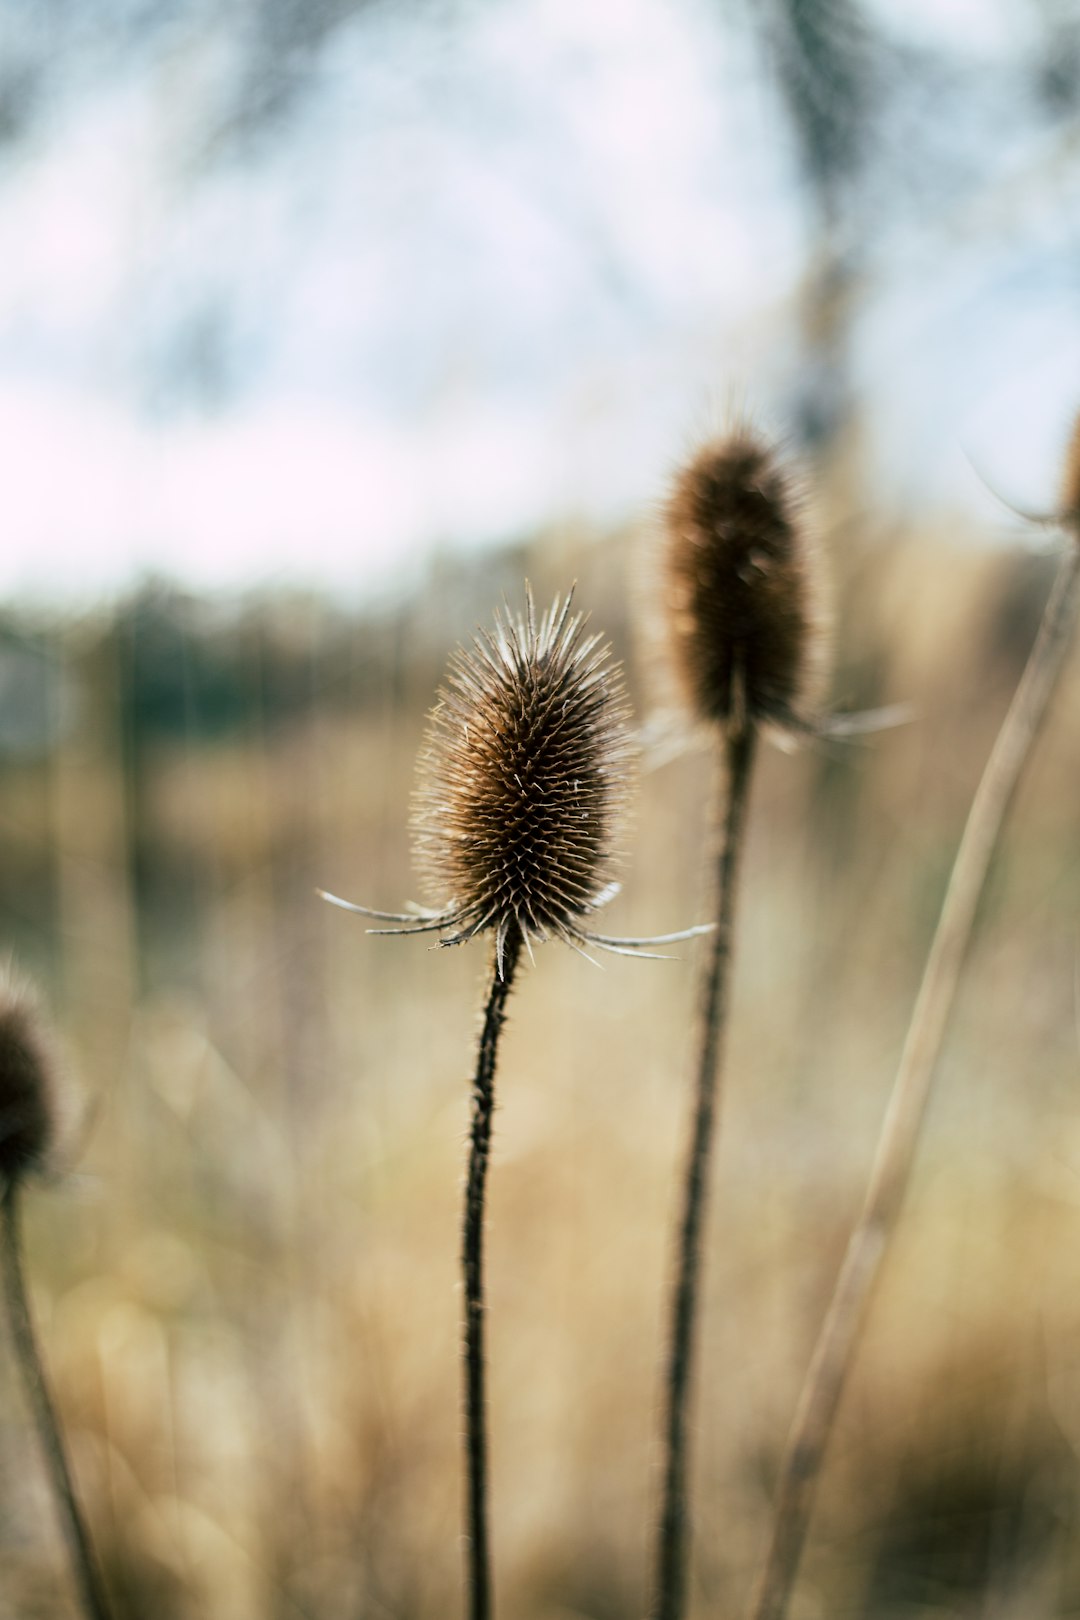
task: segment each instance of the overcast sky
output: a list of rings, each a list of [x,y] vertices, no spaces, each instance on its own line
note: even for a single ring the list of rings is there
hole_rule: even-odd
[[[506,0],[364,4],[340,23],[342,9],[114,3],[74,9],[58,0],[0,0],[0,226],[0,461],[5,501],[0,590],[73,594],[122,585],[149,568],[201,585],[318,580],[361,595],[418,566],[433,547],[481,545],[563,521],[620,522],[654,499],[674,456],[729,398],[747,402],[783,431],[805,387],[805,289],[823,250],[788,113],[750,8],[712,0]],[[1080,394],[1080,164],[1075,113],[1049,115],[1034,92],[1040,0],[926,0],[871,12],[885,74],[858,197],[839,230],[851,277],[849,368],[865,474],[877,501],[914,517],[955,511],[1001,527],[977,470],[1018,503],[1047,504],[1057,455]]]

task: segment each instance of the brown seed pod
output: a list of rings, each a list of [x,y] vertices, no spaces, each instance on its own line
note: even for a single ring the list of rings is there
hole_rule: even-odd
[[[664,568],[669,647],[684,695],[699,719],[723,724],[739,718],[797,728],[806,725],[808,707],[815,701],[822,671],[824,639],[816,563],[790,479],[774,449],[747,427],[740,427],[700,449],[676,477],[665,512]]]
[[[59,1130],[58,1109],[59,1067],[51,1036],[31,992],[6,975],[0,981],[0,1175],[7,1184],[45,1166],[54,1151]]]

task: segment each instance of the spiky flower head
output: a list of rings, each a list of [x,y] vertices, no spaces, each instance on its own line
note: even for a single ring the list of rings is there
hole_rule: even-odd
[[[722,724],[738,719],[800,728],[817,694],[823,665],[824,637],[817,562],[808,539],[792,481],[773,447],[748,427],[741,426],[702,447],[677,475],[665,511],[664,565],[669,644],[675,668],[689,706],[700,719]]]
[[[1073,425],[1066,451],[1061,489],[1061,508],[1064,520],[1069,525],[1075,529],[1080,522],[1080,415],[1078,415]]]
[[[623,678],[600,635],[586,635],[583,615],[571,615],[571,600],[557,600],[538,622],[530,592],[524,616],[496,615],[494,631],[479,634],[469,649],[458,649],[430,719],[419,763],[412,817],[416,863],[426,887],[448,899],[448,945],[494,928],[499,952],[514,929],[525,939],[580,939],[583,920],[611,895],[619,827],[626,807],[633,755]]]
[[[630,954],[709,930],[696,928],[650,939],[616,939],[588,930],[585,920],[617,894],[618,834],[628,797],[634,754],[622,676],[601,636],[585,634],[585,616],[571,614],[571,596],[557,600],[539,621],[528,588],[525,615],[496,614],[493,631],[480,632],[469,649],[458,649],[430,719],[420,758],[411,819],[416,860],[425,884],[447,900],[436,908],[416,907],[404,914],[375,911],[320,891],[333,904],[395,926],[374,933],[440,932],[442,945],[459,945],[490,929],[494,935],[500,975],[509,940],[530,946],[553,936],[581,950],[587,945]]]
[[[9,1185],[29,1172],[43,1168],[53,1154],[58,1133],[58,1061],[53,1041],[36,1001],[29,989],[5,973],[0,980],[0,1180]]]

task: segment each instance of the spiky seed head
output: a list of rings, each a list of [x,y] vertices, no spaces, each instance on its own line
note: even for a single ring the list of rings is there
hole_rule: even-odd
[[[556,602],[538,623],[530,593],[525,616],[497,615],[493,632],[480,634],[469,649],[458,649],[430,719],[420,759],[412,815],[415,857],[422,876],[452,916],[453,943],[490,928],[500,950],[515,929],[527,941],[552,936],[578,940],[581,920],[608,898],[633,754],[622,675],[598,635],[586,635],[582,615],[570,616],[570,599]]]
[[[740,427],[702,447],[677,474],[666,507],[664,561],[668,638],[676,673],[690,707],[700,719],[723,724],[737,716],[787,727],[805,718],[805,709],[815,701],[823,672],[825,638],[818,569],[790,475],[773,448],[748,427]]]
[[[1064,469],[1061,488],[1061,507],[1065,522],[1075,529],[1080,522],[1080,416],[1079,414],[1072,428],[1065,456]]]
[[[47,1164],[56,1146],[58,1133],[59,1061],[50,1031],[30,989],[6,973],[0,979],[0,1178],[6,1185]]]

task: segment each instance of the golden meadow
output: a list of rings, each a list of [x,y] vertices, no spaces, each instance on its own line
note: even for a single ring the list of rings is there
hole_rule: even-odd
[[[416,752],[448,652],[529,576],[542,603],[569,582],[626,663],[636,716],[648,714],[649,686],[627,581],[640,536],[558,533],[474,567],[441,564],[415,593],[361,619],[313,598],[204,604],[151,584],[118,610],[66,621],[7,615],[2,636],[0,875],[8,945],[45,986],[82,1078],[77,1162],[56,1188],[27,1193],[27,1238],[35,1303],[96,1545],[118,1616],[442,1617],[460,1606],[459,1215],[462,1146],[483,948],[429,952],[425,940],[378,940],[316,899],[319,886],[390,908],[416,892],[405,820]],[[771,1495],[799,1386],[862,1192],[946,876],[972,793],[1032,640],[1055,564],[1025,533],[990,551],[974,535],[878,533],[838,506],[825,521],[836,594],[835,708],[911,703],[911,723],[858,740],[762,751],[749,824],[694,1408],[693,1615],[741,1611],[768,1531]],[[791,1612],[795,1616],[1067,1615],[1080,1603],[1077,1532],[1080,1426],[1080,1067],[1076,858],[1080,691],[1072,666],[1015,809],[984,903],[905,1212],[841,1410]],[[523,1620],[602,1620],[641,1612],[657,1486],[660,1356],[694,1030],[696,943],[672,961],[587,963],[555,945],[539,953],[504,1034],[489,1202],[488,1270],[493,1532],[500,1611]],[[610,931],[642,936],[699,919],[708,759],[692,752],[641,776],[623,894],[605,918]],[[0,1382],[0,1615],[75,1614],[41,1465],[9,1357]]]

